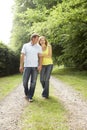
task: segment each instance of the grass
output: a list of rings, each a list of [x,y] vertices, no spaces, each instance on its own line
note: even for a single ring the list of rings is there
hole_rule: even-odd
[[[87,99],[87,71],[79,71],[75,69],[63,68],[59,67],[58,69],[58,67],[54,67],[53,71],[52,75],[53,73],[53,77],[54,76],[61,80],[65,83],[72,86],[73,88],[80,92],[83,96],[84,97]]]
[[[20,74],[15,75],[3,77],[0,77],[0,101],[2,99],[7,95],[16,87],[17,87],[22,80],[22,78]]]
[[[39,82],[39,81],[38,79],[37,86],[35,91],[34,102],[32,103],[28,103],[30,104],[26,107],[24,112],[21,118],[21,120],[19,124],[22,127],[21,130],[70,130],[68,129],[67,120],[67,112],[62,105],[58,100],[54,93],[54,90],[51,85],[50,90],[50,95],[51,95],[49,99],[42,99],[41,94],[42,90],[41,86]]]

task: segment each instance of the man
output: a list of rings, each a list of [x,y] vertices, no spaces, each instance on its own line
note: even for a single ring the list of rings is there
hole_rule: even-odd
[[[39,35],[37,34],[32,34],[31,39],[31,41],[30,42],[23,45],[21,52],[20,63],[20,67],[19,69],[22,74],[23,71],[23,84],[24,88],[25,96],[27,96],[29,100],[30,103],[31,101],[32,103],[34,94],[36,83],[38,71],[40,71],[42,67],[42,58],[41,56],[42,50],[39,44],[37,44],[39,37]],[[30,79],[30,87],[28,83],[28,82]]]

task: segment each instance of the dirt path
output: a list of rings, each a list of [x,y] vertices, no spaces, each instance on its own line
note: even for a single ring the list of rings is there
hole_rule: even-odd
[[[0,103],[0,130],[20,130],[20,127],[19,129],[17,124],[21,114],[25,105],[29,104],[28,103],[25,99],[24,97],[23,88],[22,84],[17,88],[9,95],[2,101]]]
[[[65,107],[69,112],[69,121],[70,129],[68,130],[87,130],[87,102],[83,100],[80,94],[72,89],[73,88],[69,87],[60,81],[53,77],[51,77],[51,85],[52,83],[56,91],[56,95],[64,105]],[[24,106],[29,105],[29,103],[26,99],[25,101],[24,95],[23,88],[22,84],[21,84],[10,94],[3,100],[0,103],[0,130],[20,130],[20,128],[18,126],[18,122],[20,118],[20,116],[24,109]]]
[[[75,91],[69,86],[66,85],[60,81],[53,77],[51,77],[51,81],[50,79],[52,85],[54,86],[56,90],[56,95],[57,93],[58,97],[64,105],[65,107],[69,112],[69,120],[70,130],[87,130],[87,101],[84,101],[79,93]]]

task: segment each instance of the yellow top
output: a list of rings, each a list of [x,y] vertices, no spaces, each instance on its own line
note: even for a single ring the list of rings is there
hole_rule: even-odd
[[[46,65],[53,64],[53,62],[52,57],[43,57],[42,65]],[[48,55],[49,49],[49,44],[46,49],[47,50],[44,50],[42,54]]]

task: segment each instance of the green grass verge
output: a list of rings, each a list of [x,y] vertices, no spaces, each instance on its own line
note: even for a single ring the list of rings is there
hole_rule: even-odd
[[[63,68],[58,67],[54,67],[52,75],[56,77],[61,80],[67,84],[71,85],[72,87],[78,91],[86,98],[87,98],[87,71],[79,71],[75,69]]]
[[[41,95],[42,89],[41,85],[40,84],[39,80],[38,80],[36,89],[35,91],[34,102],[30,103],[29,104],[25,109],[25,110],[21,118],[21,120],[19,124],[22,127],[21,130],[69,130],[68,127],[67,119],[68,121],[67,116],[67,112],[62,105],[58,100],[54,93],[54,90],[51,85],[50,90],[50,95],[51,95],[49,99],[42,99]]]
[[[21,84],[22,78],[23,77],[19,74],[15,75],[14,75],[3,77],[1,78],[0,76],[0,100],[10,93],[13,89],[19,85],[20,82]]]

